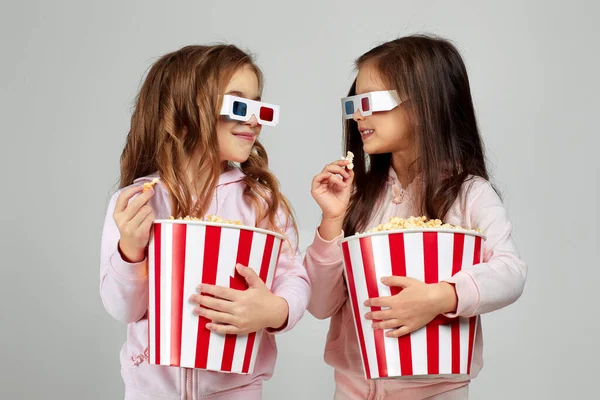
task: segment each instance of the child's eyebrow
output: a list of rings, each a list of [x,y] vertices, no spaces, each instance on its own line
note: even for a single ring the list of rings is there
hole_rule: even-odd
[[[226,94],[235,96],[245,98],[247,98],[243,93],[239,91],[234,90],[226,93]],[[253,100],[257,101],[261,101],[261,96],[256,96]]]

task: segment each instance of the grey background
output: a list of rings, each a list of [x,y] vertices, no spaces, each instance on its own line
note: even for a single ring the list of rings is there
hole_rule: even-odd
[[[262,138],[270,154],[271,164],[296,210],[306,248],[321,215],[308,190],[311,179],[328,161],[341,156],[339,98],[345,94],[353,77],[353,59],[378,43],[412,32],[429,32],[455,39],[466,61],[479,120],[495,182],[502,191],[514,226],[514,236],[530,270],[524,296],[511,307],[483,317],[485,368],[471,386],[472,399],[556,399],[596,397],[599,354],[598,339],[598,165],[599,53],[598,4],[591,1],[456,1],[194,1],[69,1],[3,1],[0,13],[0,82],[1,250],[0,399],[109,399],[123,398],[117,353],[127,330],[104,311],[98,293],[100,236],[106,203],[118,179],[118,160],[128,128],[133,100],[146,69],[161,55],[188,44],[226,41],[254,51],[266,77],[265,100],[282,105],[282,120],[278,128],[264,128]],[[278,338],[280,353],[274,378],[265,384],[265,399],[332,399],[333,371],[321,361],[328,321],[317,321],[307,313],[295,330]]]

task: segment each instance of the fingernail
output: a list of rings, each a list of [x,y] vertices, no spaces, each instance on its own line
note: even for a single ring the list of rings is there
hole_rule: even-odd
[[[200,292],[201,292],[203,288],[202,284],[201,284],[197,286],[197,291]]]
[[[383,282],[385,282],[387,279],[387,277],[382,277],[381,280]]]
[[[206,328],[210,330],[211,328],[212,330],[212,326],[213,327],[211,323],[207,323],[206,326]]]

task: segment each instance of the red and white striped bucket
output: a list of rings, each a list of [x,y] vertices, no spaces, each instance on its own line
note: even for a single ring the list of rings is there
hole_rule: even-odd
[[[149,246],[149,364],[185,367],[244,374],[252,374],[263,330],[244,335],[222,335],[208,330],[205,326],[210,320],[193,314],[194,305],[189,302],[190,295],[198,293],[196,287],[201,283],[243,290],[247,288],[245,281],[234,269],[237,263],[253,268],[270,290],[276,266],[284,239],[282,235],[260,229],[199,221],[177,220],[157,220],[154,224]]]
[[[349,237],[341,241],[344,257],[345,271],[366,379],[430,376],[451,376],[468,375],[470,371],[475,334],[478,317],[449,319],[439,316],[423,328],[399,338],[387,338],[382,330],[373,330],[370,322],[363,317],[369,311],[379,311],[381,307],[364,307],[366,299],[398,294],[399,288],[386,286],[380,281],[383,276],[406,276],[428,283],[436,283],[450,277],[465,267],[481,263],[483,251],[483,235],[468,231],[441,229],[405,229],[401,231],[368,233]]]

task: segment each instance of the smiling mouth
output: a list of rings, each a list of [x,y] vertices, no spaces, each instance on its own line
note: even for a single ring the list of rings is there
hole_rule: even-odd
[[[255,135],[251,133],[234,133],[232,134],[240,139],[250,141],[254,141]]]
[[[361,137],[364,140],[371,136],[374,132],[374,130],[372,129],[367,129],[360,131]]]

